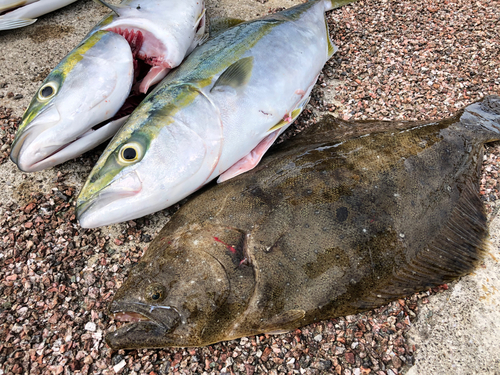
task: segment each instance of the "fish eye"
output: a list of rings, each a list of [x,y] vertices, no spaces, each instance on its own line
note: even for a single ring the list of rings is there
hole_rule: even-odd
[[[119,161],[124,164],[129,164],[129,163],[137,161],[142,155],[142,149],[141,145],[135,142],[131,142],[122,146],[122,147],[119,154]]]
[[[58,87],[56,83],[54,82],[48,82],[39,89],[38,95],[38,99],[41,101],[46,101],[53,97],[57,92]]]
[[[148,286],[146,290],[146,299],[152,302],[158,302],[162,301],[165,297],[166,293],[166,291],[165,287],[161,284],[156,283]]]

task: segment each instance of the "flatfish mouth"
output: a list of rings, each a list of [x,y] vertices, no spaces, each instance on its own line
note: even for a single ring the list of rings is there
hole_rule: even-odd
[[[150,319],[143,315],[139,313],[131,312],[121,312],[113,314],[113,318],[118,321],[123,322],[132,322],[145,321],[149,321]]]

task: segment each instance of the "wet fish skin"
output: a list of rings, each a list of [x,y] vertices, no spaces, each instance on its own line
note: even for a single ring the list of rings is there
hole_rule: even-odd
[[[349,123],[328,116],[316,127],[312,127],[276,148],[256,169],[222,184],[207,189],[186,203],[160,232],[114,297],[109,309],[117,320],[139,320],[108,334],[105,340],[112,349],[128,349],[179,346],[200,346],[249,335],[283,332],[317,321],[367,310],[408,294],[447,282],[471,271],[487,250],[487,220],[478,190],[483,143],[500,139],[500,96],[490,96],[461,110],[453,117],[435,122],[371,122]]]
[[[126,100],[132,86],[134,73],[133,58],[129,45],[123,37],[109,31],[97,31],[68,54],[48,75],[33,98],[16,133],[10,157],[20,170],[27,172],[39,171],[56,165],[80,155],[112,136],[119,128],[122,122],[115,120],[96,130],[91,127],[113,116]],[[110,59],[114,62],[109,64]]]
[[[37,21],[37,17],[66,6],[76,1],[77,0],[2,0],[0,3],[0,14],[0,30],[9,30],[24,27],[32,24]]]
[[[276,137],[290,125],[307,103],[310,93],[324,64],[336,50],[330,39],[324,13],[328,10],[349,3],[353,0],[326,1],[316,0],[252,21],[241,23],[210,39],[191,54],[176,71],[165,78],[134,112],[110,143],[96,164],[78,198],[77,216],[81,226],[87,228],[102,226],[133,219],[158,211],[174,204],[221,174],[225,174],[241,161],[254,154],[255,149],[260,149],[252,161],[255,165]],[[132,152],[135,157],[127,160],[122,156],[125,150]]]
[[[183,59],[203,38],[205,27],[205,14],[204,1],[188,0],[180,2],[175,0],[143,1],[139,0],[125,0],[119,5],[109,6],[115,11],[102,19],[87,35],[80,44],[65,57],[53,70],[38,89],[24,115],[12,147],[11,160],[24,172],[35,172],[57,165],[80,155],[113,136],[126,119],[123,109],[127,106],[135,107],[134,103],[143,99],[148,88],[161,80],[170,69],[178,66]],[[151,67],[143,79],[135,83],[141,66],[136,60],[145,60]]]

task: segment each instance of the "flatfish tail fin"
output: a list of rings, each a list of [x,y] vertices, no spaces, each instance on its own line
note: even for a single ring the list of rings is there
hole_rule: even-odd
[[[468,181],[464,185],[459,199],[456,206],[453,210],[447,223],[434,240],[405,267],[394,270],[393,278],[384,285],[373,291],[355,304],[360,309],[371,309],[404,296],[449,282],[474,270],[488,250],[488,234],[487,217],[474,182]]]

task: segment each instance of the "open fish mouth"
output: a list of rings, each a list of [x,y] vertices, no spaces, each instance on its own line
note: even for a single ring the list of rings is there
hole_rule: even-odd
[[[112,314],[113,319],[121,322],[128,323],[133,323],[141,321],[150,321],[151,319],[140,313],[134,312],[118,312]]]
[[[106,30],[117,34],[125,38],[130,46],[134,62],[134,78],[135,82],[134,87],[134,92],[146,93],[151,86],[163,79],[168,72],[172,68],[172,64],[166,60],[166,46],[160,39],[156,37],[154,33],[131,25],[123,25],[107,28]]]
[[[158,348],[165,347],[164,342],[165,338],[168,334],[168,331],[161,325],[149,320],[126,324],[113,332],[109,332],[105,337],[105,340],[108,346],[115,350],[122,349],[134,349],[138,347],[154,347]]]
[[[170,334],[183,322],[182,316],[177,309],[165,306],[151,306],[137,302],[120,302],[112,301],[109,311],[114,319],[124,324],[116,330],[107,334],[105,338],[108,345],[114,349],[123,349],[138,347],[165,347],[165,339]]]

